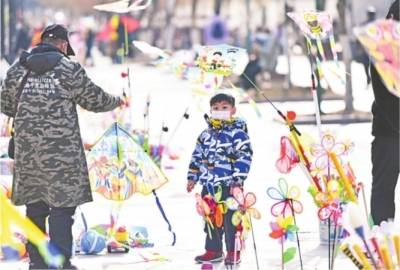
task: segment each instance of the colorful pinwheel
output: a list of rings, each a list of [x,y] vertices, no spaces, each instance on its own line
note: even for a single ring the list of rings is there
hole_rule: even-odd
[[[291,260],[295,254],[295,250],[291,249],[285,252],[283,251],[284,240],[288,239],[293,240],[293,232],[295,235],[297,240],[297,244],[299,252],[299,257],[302,270],[303,268],[299,238],[297,233],[298,229],[296,222],[295,214],[300,214],[303,210],[303,206],[298,199],[300,195],[300,190],[296,185],[289,188],[287,182],[283,177],[278,180],[278,189],[274,187],[270,187],[267,189],[267,193],[270,198],[279,201],[271,206],[271,212],[273,216],[277,217],[277,221],[274,223],[270,223],[272,231],[269,236],[280,240],[282,248],[282,269],[285,262]]]
[[[278,239],[281,245],[281,254],[282,258],[281,269],[284,269],[284,264],[288,262],[294,258],[297,250],[296,247],[291,247],[285,250],[284,249],[284,243],[286,239],[293,241],[295,234],[298,230],[298,226],[294,225],[294,220],[293,216],[284,217],[281,215],[279,215],[276,220],[276,222],[271,222],[270,225],[272,231],[270,232],[269,236],[274,239]]]
[[[278,183],[279,190],[274,187],[270,187],[267,189],[267,193],[270,198],[279,201],[271,206],[271,214],[276,217],[280,215],[286,216],[291,215],[299,214],[303,211],[303,207],[301,203],[298,199],[300,196],[300,191],[297,186],[293,186],[289,188],[287,183],[284,178],[279,178]]]
[[[398,97],[400,97],[400,78],[397,73],[400,69],[400,22],[393,20],[385,20],[381,19],[366,25],[366,26],[354,28],[354,33],[366,50],[374,64],[374,65],[381,77],[389,92]]]
[[[282,215],[278,215],[276,221],[277,222],[270,222],[270,226],[272,231],[269,235],[270,237],[274,239],[278,239],[281,241],[288,239],[292,241],[295,239],[295,232],[299,231],[298,230],[298,228],[294,223],[294,217],[291,215],[284,217]]]
[[[328,220],[326,219],[331,219],[334,223],[335,225],[339,225],[341,224],[342,214],[342,210],[339,203],[335,202],[332,203],[328,204],[327,204],[319,209],[318,212],[318,216],[321,221]]]
[[[280,173],[282,173],[286,174],[290,172],[296,165],[296,164],[300,162],[299,156],[297,154],[289,138],[285,136],[281,136],[280,147],[280,156],[278,160],[276,161],[275,166]]]
[[[196,201],[196,209],[199,215],[202,216],[207,226],[209,237],[210,238],[212,238],[212,235],[211,230],[214,229],[213,218],[214,220],[213,214],[211,209],[215,209],[216,208],[216,204],[213,199],[211,195],[207,195],[202,198],[200,194],[196,193],[195,195]]]
[[[330,159],[329,153],[333,153],[339,157],[349,153],[352,149],[354,145],[350,142],[337,142],[334,136],[329,133],[325,133],[321,138],[320,144],[312,144],[310,148],[310,153],[315,159],[314,166],[314,170],[317,175],[325,174],[329,177],[332,172],[332,168],[334,168],[334,163]]]
[[[239,187],[234,187],[232,190],[232,197],[228,197],[226,200],[226,204],[229,209],[234,211],[232,218],[232,223],[235,227],[242,223],[243,228],[248,231],[252,228],[250,218],[252,217],[256,219],[261,219],[261,214],[257,209],[253,207],[256,202],[256,197],[254,193],[250,192],[244,194],[243,190]]]

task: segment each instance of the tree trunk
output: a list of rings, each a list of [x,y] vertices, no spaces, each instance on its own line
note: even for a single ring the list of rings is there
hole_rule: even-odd
[[[16,32],[16,26],[17,22],[16,15],[17,10],[16,1],[12,0],[9,0],[9,26],[9,38],[8,51],[9,53],[13,53],[14,45],[14,36]]]
[[[222,0],[215,0],[214,5],[214,14],[218,14],[216,15],[220,14],[222,2]]]
[[[176,4],[176,0],[168,0],[166,3],[166,8],[165,6],[166,12],[166,20],[165,39],[165,48],[168,50],[172,50],[173,48],[174,28],[174,26],[172,24],[172,17],[173,19]]]
[[[337,7],[340,20],[339,21],[339,39],[343,49],[342,56],[343,54],[343,60],[345,67],[346,74],[350,74],[347,77],[346,83],[345,104],[345,108],[344,112],[349,113],[354,111],[353,102],[351,71],[351,62],[352,58],[350,46],[350,39],[348,35],[347,27],[347,23],[346,18],[351,14],[347,14],[347,4],[348,4],[346,0],[338,0]]]
[[[250,10],[251,12],[250,5],[250,0],[246,0],[246,28],[247,32],[246,39],[246,48],[248,52],[251,52],[252,50],[251,30],[250,26],[251,22],[251,17]]]
[[[5,22],[4,18],[5,12],[5,2],[4,0],[0,0],[0,59],[4,58],[5,50]]]

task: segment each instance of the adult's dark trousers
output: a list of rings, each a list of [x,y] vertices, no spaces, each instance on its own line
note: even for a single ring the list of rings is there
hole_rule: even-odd
[[[206,222],[204,229],[204,231],[206,234],[205,249],[209,251],[213,251],[217,252],[222,251],[223,247],[222,246],[222,240],[224,236],[226,248],[227,251],[234,251],[235,244],[235,240],[236,228],[232,223],[232,216],[235,211],[229,210],[224,214],[223,221],[223,226],[218,229],[214,223],[214,228],[209,228]],[[230,196],[230,187],[222,186],[222,192],[221,201],[223,201]],[[201,195],[203,197],[209,193],[207,189],[204,185]],[[211,233],[211,238],[209,233],[209,229]]]
[[[49,217],[48,221],[49,229],[50,243],[56,247],[61,252],[65,259],[64,264],[64,268],[68,268],[70,265],[70,260],[72,253],[73,238],[72,233],[73,217],[76,207],[52,207],[41,201],[35,203],[26,205],[26,216],[42,231],[46,234],[46,218]],[[30,242],[28,242],[26,246],[30,260],[30,269],[48,269],[48,267],[35,245]]]
[[[374,223],[378,225],[385,220],[394,219],[395,211],[395,190],[399,175],[400,150],[399,149],[399,138],[384,137],[376,136],[372,143],[371,151],[372,165],[372,178],[373,176],[371,199],[371,212]]]

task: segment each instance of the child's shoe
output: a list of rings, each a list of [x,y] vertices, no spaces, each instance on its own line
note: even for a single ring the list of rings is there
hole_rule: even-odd
[[[206,252],[202,255],[197,256],[195,257],[195,261],[199,263],[208,262],[221,262],[223,259],[223,252],[221,251],[210,251],[206,250]]]
[[[234,251],[228,251],[227,255],[225,259],[225,265],[232,265],[239,264],[241,262],[240,255],[240,251],[236,251],[236,257]]]

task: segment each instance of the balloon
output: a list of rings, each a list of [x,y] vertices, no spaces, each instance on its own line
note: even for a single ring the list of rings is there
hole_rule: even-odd
[[[81,242],[81,251],[87,254],[97,254],[99,253],[106,247],[105,238],[95,231],[93,230],[89,230],[82,235]]]

